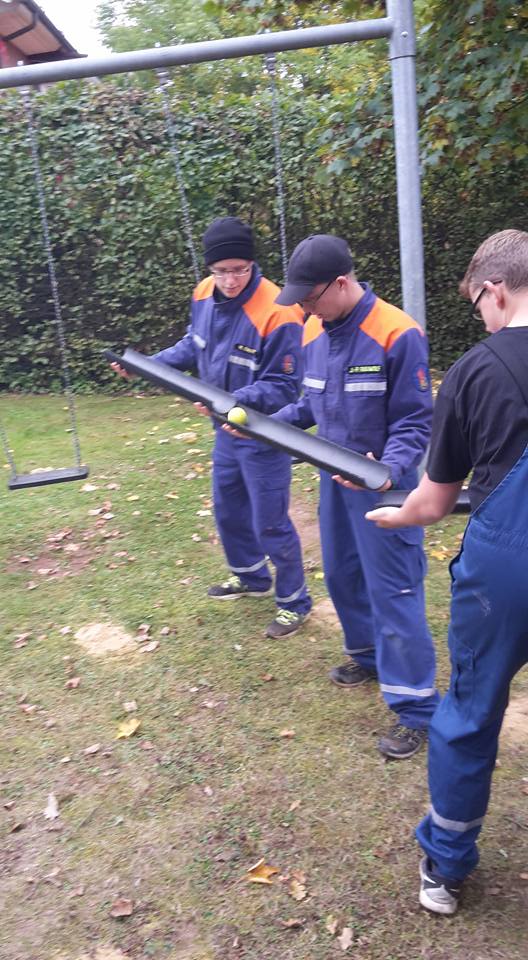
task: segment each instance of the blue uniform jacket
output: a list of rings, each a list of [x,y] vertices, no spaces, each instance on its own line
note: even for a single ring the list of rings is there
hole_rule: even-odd
[[[300,308],[276,305],[274,301],[280,289],[261,275],[258,265],[254,265],[251,280],[238,297],[217,302],[214,297],[214,277],[209,277],[200,282],[193,292],[190,324],[185,336],[173,346],[156,353],[152,358],[181,370],[197,371],[199,378],[233,394],[238,402],[268,414],[298,399],[301,384],[302,312]]]
[[[429,439],[432,413],[432,401],[428,363],[427,339],[418,324],[402,311],[378,298],[366,284],[365,294],[345,320],[324,324],[315,316],[309,317],[304,330],[304,395],[299,401],[284,408],[276,417],[305,429],[317,424],[318,435],[362,454],[372,451],[375,457],[390,466],[393,486],[397,486],[401,477],[421,462]]]

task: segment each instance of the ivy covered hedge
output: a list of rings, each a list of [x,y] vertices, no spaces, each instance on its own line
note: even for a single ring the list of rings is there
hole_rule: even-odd
[[[68,341],[72,377],[77,390],[118,385],[101,356],[103,348],[130,344],[148,353],[172,342],[184,332],[194,278],[184,233],[180,200],[158,92],[124,80],[59,85],[34,97],[50,227]],[[330,167],[331,149],[320,132],[329,103],[323,98],[307,98],[302,104],[293,92],[282,99],[282,145],[288,213],[289,249],[310,232],[333,232],[347,237],[355,254],[359,278],[369,280],[380,295],[398,303],[400,286],[394,162],[390,115],[382,119],[383,135],[355,157],[351,175]],[[172,99],[196,242],[213,216],[238,214],[253,224],[258,238],[258,260],[269,278],[281,280],[269,94],[265,87],[249,95],[239,92],[223,99]],[[49,390],[61,384],[53,314],[24,114],[18,92],[1,94],[0,137],[0,205],[2,229],[0,252],[0,389]],[[443,368],[472,343],[481,331],[468,323],[466,308],[456,289],[472,251],[487,234],[508,226],[527,227],[518,199],[519,170],[513,164],[467,186],[444,169],[428,168],[423,185],[428,321],[433,365]]]

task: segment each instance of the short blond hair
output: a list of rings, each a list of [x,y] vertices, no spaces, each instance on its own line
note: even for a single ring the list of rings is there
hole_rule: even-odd
[[[492,235],[481,244],[473,256],[459,287],[461,294],[466,297],[470,298],[470,287],[476,288],[483,285],[485,280],[496,281],[502,280],[508,288],[512,292],[528,286],[528,232],[512,229],[507,229]]]

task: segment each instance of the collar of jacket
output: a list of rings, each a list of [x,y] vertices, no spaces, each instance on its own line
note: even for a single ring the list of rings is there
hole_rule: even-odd
[[[360,285],[364,290],[364,294],[348,315],[341,319],[330,322],[323,322],[323,326],[327,334],[331,337],[350,334],[352,328],[359,326],[372,310],[376,300],[376,296],[368,284],[361,282]]]
[[[253,265],[251,277],[247,285],[236,298],[223,298],[215,301],[213,293],[213,298],[216,308],[220,308],[222,312],[229,311],[236,312],[242,306],[249,301],[255,292],[262,278],[260,268],[256,262]]]

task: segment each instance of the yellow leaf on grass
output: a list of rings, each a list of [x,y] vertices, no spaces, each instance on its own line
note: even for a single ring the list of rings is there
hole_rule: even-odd
[[[435,559],[440,560],[444,560],[448,558],[449,554],[445,552],[441,551],[431,550],[429,554],[429,555]]]
[[[269,885],[273,883],[272,876],[279,873],[279,869],[266,864],[263,857],[252,867],[248,870],[245,878],[247,882],[260,883]]]
[[[297,879],[293,878],[290,882],[289,887],[289,893],[294,899],[298,901],[302,901],[306,897],[307,893],[306,886],[301,882]]]
[[[314,579],[319,580],[323,580],[324,578],[324,573],[320,571],[319,571],[314,574]]]
[[[118,730],[116,735],[116,739],[127,738],[133,735],[137,731],[141,724],[140,720],[136,718],[131,718],[131,719],[124,721],[118,726]]]
[[[333,936],[336,934],[338,926],[338,920],[332,915],[328,915],[325,925],[325,929]]]

